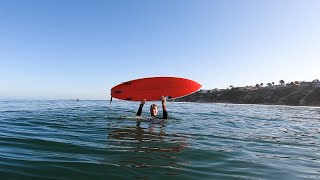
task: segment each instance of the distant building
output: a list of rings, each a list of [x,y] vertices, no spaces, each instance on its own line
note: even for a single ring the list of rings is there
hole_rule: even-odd
[[[245,87],[239,87],[239,90],[246,91],[251,89],[253,87],[247,86]]]
[[[301,85],[301,81],[295,81],[294,83],[296,86],[300,86]]]
[[[302,81],[300,84],[300,86],[305,86],[303,87],[309,86],[309,82]]]
[[[206,93],[210,92],[210,90],[200,90],[199,93]]]
[[[316,79],[312,81],[312,86],[315,87],[320,87],[320,83],[319,79]]]
[[[319,83],[320,81],[319,79],[316,79],[311,82],[315,83]]]
[[[218,92],[224,90],[222,89],[214,88],[216,89],[211,89],[210,92]]]
[[[246,90],[249,91],[255,91],[259,89],[259,87],[253,86],[254,87],[250,87],[249,89]]]
[[[317,83],[317,85],[316,83],[314,87],[320,87],[320,83]]]

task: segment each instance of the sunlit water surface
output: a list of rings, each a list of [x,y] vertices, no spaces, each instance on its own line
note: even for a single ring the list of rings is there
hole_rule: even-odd
[[[167,102],[170,120],[160,120],[146,121],[137,126],[135,114],[140,103],[114,101],[110,107],[108,101],[52,101],[20,100],[0,100],[0,179],[142,179],[320,179],[320,109],[313,107],[303,107],[248,105],[188,103],[181,103]],[[152,104],[148,101],[142,115],[147,119],[148,114],[148,105]]]

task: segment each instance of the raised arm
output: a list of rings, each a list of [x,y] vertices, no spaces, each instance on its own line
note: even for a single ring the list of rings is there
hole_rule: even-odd
[[[166,98],[163,96],[161,96],[162,105],[163,113],[163,119],[168,119],[168,113],[166,107]]]
[[[140,105],[136,115],[139,116],[141,116],[142,112],[142,109],[146,101],[144,98],[143,101],[140,102]]]

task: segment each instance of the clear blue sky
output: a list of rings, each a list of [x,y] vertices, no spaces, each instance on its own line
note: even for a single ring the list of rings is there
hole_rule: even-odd
[[[98,1],[90,0],[85,1],[77,0],[2,0],[0,4],[0,98],[64,99],[69,98],[92,99],[107,99],[111,88],[121,82],[133,79],[154,76],[176,76],[192,79],[202,84],[204,89],[225,88],[231,85],[238,86],[253,85],[257,83],[278,82],[282,79],[286,81],[303,80],[310,81],[320,77],[320,0],[220,0],[116,0],[112,1],[102,0]]]

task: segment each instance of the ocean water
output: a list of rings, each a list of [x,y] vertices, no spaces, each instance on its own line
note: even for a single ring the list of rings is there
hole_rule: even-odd
[[[21,100],[0,100],[0,179],[139,179],[309,179],[320,179],[320,108],[312,107],[297,107],[281,106],[218,104],[194,103],[181,103],[167,102],[170,120],[164,120],[146,121],[137,126],[135,115],[140,103],[114,101],[110,107],[108,101],[67,101]],[[148,101],[142,115],[148,117]]]

